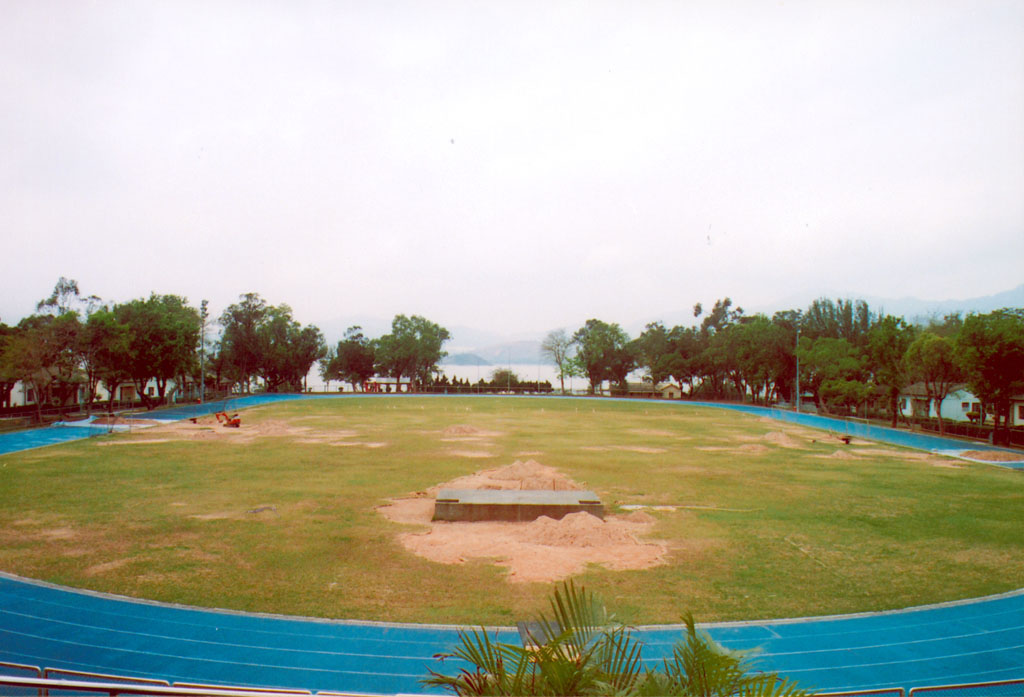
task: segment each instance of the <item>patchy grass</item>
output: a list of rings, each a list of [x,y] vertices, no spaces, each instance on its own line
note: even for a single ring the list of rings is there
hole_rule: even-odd
[[[607,506],[642,505],[659,520],[652,537],[670,543],[669,565],[637,572],[590,568],[580,579],[616,607],[621,620],[637,623],[676,622],[687,609],[703,620],[752,619],[880,610],[988,594],[1024,586],[1024,478],[1018,472],[867,443],[845,446],[825,433],[726,411],[682,405],[532,398],[356,398],[278,403],[243,412],[243,427],[237,432],[202,423],[111,436],[0,457],[0,570],[78,587],[187,604],[300,615],[421,622],[509,624],[533,612],[550,591],[546,584],[508,584],[500,568],[480,561],[454,567],[429,562],[403,550],[395,535],[415,527],[388,522],[374,508],[388,500],[479,470],[530,458],[554,467],[600,494]]]

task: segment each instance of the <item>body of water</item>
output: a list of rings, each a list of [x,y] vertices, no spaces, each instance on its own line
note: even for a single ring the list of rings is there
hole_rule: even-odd
[[[456,378],[475,384],[481,380],[490,381],[495,371],[510,369],[520,381],[538,381],[542,383],[548,381],[557,392],[560,388],[557,369],[554,365],[542,363],[538,364],[513,364],[507,365],[440,365],[442,374],[447,376],[450,381]],[[589,383],[585,377],[567,378],[565,380],[565,391],[576,394],[583,394],[588,391]],[[314,392],[326,391],[326,387],[318,372],[318,367],[314,366],[307,377],[307,385]],[[340,383],[334,381],[330,383],[330,392],[337,392]],[[636,373],[630,376],[628,380],[639,382],[642,374]],[[346,382],[343,391],[350,392],[352,387]]]

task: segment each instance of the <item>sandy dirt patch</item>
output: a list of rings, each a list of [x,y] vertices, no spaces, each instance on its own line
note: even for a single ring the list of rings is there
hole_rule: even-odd
[[[155,419],[133,418],[129,419],[121,416],[98,416],[93,419],[92,425],[127,425],[133,427],[147,427],[160,425],[165,423]]]
[[[736,450],[742,453],[747,453],[758,454],[766,452],[770,450],[767,446],[760,443],[748,443],[738,447]]]
[[[144,444],[151,444],[169,442],[174,439],[168,438],[140,438],[138,439],[122,439],[110,441],[105,441],[97,442],[96,445],[100,447],[112,446]]]
[[[134,559],[130,558],[123,558],[90,566],[82,571],[87,576],[95,576],[116,570],[130,563]]]
[[[694,449],[707,452],[723,452],[735,454],[762,454],[772,449],[761,443],[746,443],[739,446],[699,446]]]
[[[643,446],[632,446],[615,445],[611,446],[582,446],[581,450],[592,452],[602,452],[615,451],[632,452],[644,454],[659,454],[667,452],[667,449],[663,448]]]
[[[459,450],[449,450],[448,454],[455,457],[474,459],[480,459],[492,457],[492,453],[485,451]]]
[[[491,438],[503,435],[501,432],[485,430],[468,424],[456,424],[445,428],[442,432],[443,439],[464,439]]]
[[[508,466],[482,471],[435,486],[414,496],[397,499],[376,510],[394,522],[429,526],[425,532],[408,532],[397,535],[402,545],[412,553],[438,563],[460,564],[481,558],[508,569],[509,582],[551,582],[579,573],[589,564],[599,564],[613,570],[647,568],[664,563],[668,548],[662,543],[641,542],[639,538],[649,532],[656,520],[646,513],[636,512],[623,516],[609,516],[603,521],[585,512],[570,514],[559,520],[543,517],[527,523],[489,522],[456,523],[431,521],[436,493],[442,488],[515,490],[530,489],[580,490],[581,486],[555,469],[533,461],[517,461]]]
[[[41,531],[39,535],[48,540],[69,540],[75,538],[77,534],[75,530],[69,527],[60,527],[56,528],[52,528]]]
[[[991,462],[1016,462],[1024,460],[1024,453],[1019,454],[1002,451],[990,451],[968,450],[959,454],[966,458]]]
[[[151,442],[157,442],[158,438],[169,440],[217,441],[239,443],[250,443],[259,438],[274,437],[294,437],[301,443],[339,445],[360,434],[351,430],[320,430],[305,426],[299,426],[287,421],[274,419],[256,422],[248,421],[243,413],[241,426],[237,428],[226,427],[213,416],[205,416],[156,426],[146,430]],[[122,442],[141,442],[125,440]],[[366,447],[383,447],[369,445]]]
[[[314,439],[300,439],[295,442],[307,444],[316,444],[327,445],[331,447],[363,447],[372,449],[385,447],[389,444],[385,442],[345,441],[339,441],[335,442],[325,439],[318,440]]]
[[[768,433],[763,436],[764,440],[784,448],[799,448],[803,447],[802,445],[789,435],[781,431],[774,431]]]
[[[830,459],[851,460],[857,460],[861,458],[844,450],[837,450],[832,453],[827,455],[817,455],[814,457]]]

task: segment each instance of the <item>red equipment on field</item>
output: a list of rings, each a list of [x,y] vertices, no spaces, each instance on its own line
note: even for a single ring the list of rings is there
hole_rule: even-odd
[[[241,420],[237,413],[230,416],[225,412],[217,412],[215,415],[218,421],[225,427],[240,428]]]

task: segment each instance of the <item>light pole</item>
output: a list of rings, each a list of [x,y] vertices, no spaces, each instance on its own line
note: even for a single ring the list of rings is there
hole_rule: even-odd
[[[796,410],[799,414],[801,410],[800,379],[799,348],[800,329],[798,326],[796,334]]]
[[[201,335],[200,358],[200,403],[204,403],[205,399],[205,328],[208,315],[208,300],[201,300]]]

